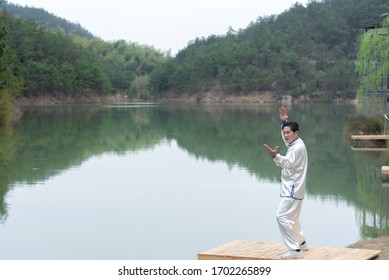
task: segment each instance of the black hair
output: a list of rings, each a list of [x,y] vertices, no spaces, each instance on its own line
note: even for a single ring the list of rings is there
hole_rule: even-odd
[[[299,126],[297,122],[290,122],[286,121],[288,122],[284,122],[282,126],[282,129],[287,126],[290,127],[291,131],[294,132],[299,131]]]

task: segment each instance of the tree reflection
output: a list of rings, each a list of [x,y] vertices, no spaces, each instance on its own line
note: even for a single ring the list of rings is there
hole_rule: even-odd
[[[124,154],[129,151],[139,151],[153,147],[165,139],[173,140],[191,156],[212,161],[222,161],[231,166],[238,166],[246,170],[260,181],[279,182],[279,171],[263,149],[262,144],[266,143],[280,146],[283,154],[287,148],[282,146],[278,116],[278,104],[274,105],[224,106],[196,106],[172,105],[129,107],[69,106],[24,108],[24,114],[20,121],[12,130],[0,131],[0,215],[3,220],[7,217],[6,194],[18,183],[36,184],[78,165],[93,156],[109,153]],[[388,188],[381,187],[382,179],[380,172],[381,165],[389,165],[386,153],[358,153],[351,150],[350,143],[344,139],[343,132],[348,119],[352,118],[356,113],[356,107],[351,105],[315,104],[294,105],[289,109],[293,117],[301,125],[301,135],[306,144],[309,156],[308,195],[340,201],[353,205],[358,209],[356,214],[362,237],[372,237],[383,234],[388,234]]]

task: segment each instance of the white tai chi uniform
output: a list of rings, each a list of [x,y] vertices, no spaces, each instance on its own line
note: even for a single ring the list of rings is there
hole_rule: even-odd
[[[285,244],[289,250],[295,250],[300,249],[299,245],[305,241],[299,219],[305,195],[307,170],[308,162],[308,157],[305,145],[302,139],[298,138],[290,144],[286,143],[284,137],[283,139],[288,148],[287,152],[285,156],[278,154],[273,158],[276,165],[282,168],[281,177],[281,199],[276,218],[280,229],[281,235]]]

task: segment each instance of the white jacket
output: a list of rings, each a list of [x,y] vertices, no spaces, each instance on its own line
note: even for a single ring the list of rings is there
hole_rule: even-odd
[[[281,177],[281,197],[288,197],[296,199],[301,200],[305,197],[306,185],[307,170],[308,164],[308,157],[306,148],[304,143],[302,139],[298,138],[289,145],[285,142],[288,147],[288,149],[285,156],[278,154],[274,157],[274,161],[276,165],[282,168]]]

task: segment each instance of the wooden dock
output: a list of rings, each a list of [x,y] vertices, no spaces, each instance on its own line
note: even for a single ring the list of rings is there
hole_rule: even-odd
[[[253,241],[247,241],[237,240],[198,254],[198,259],[201,260],[281,260],[280,256],[287,251],[286,247],[283,244]],[[331,247],[311,246],[309,250],[303,252],[304,258],[297,260],[368,260],[377,257],[381,251],[364,249],[344,248]]]
[[[389,140],[389,135],[385,135],[387,134],[383,135],[353,135],[352,134],[351,139],[356,140]]]
[[[363,147],[357,148],[359,147],[352,147],[350,148],[354,151],[369,152],[389,152],[389,147],[385,148],[375,148]]]
[[[350,147],[355,151],[388,151],[389,149],[389,135],[383,134],[385,135],[366,135],[360,134],[362,135],[351,135],[351,139],[354,140],[356,140],[356,143],[358,147]],[[385,140],[386,144],[386,148],[372,147],[360,147],[361,145],[361,140],[371,140],[369,141],[376,140]]]

